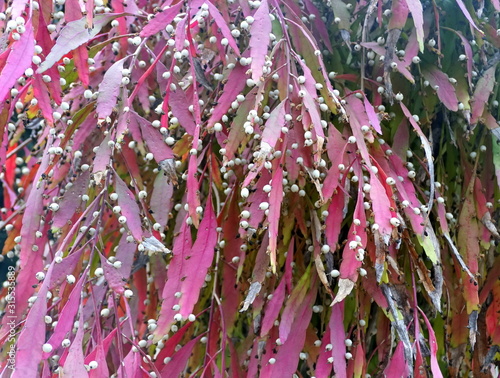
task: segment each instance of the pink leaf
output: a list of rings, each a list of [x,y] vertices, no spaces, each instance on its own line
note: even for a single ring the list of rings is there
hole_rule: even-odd
[[[272,187],[269,200],[269,212],[268,216],[269,226],[269,250],[271,266],[274,273],[276,270],[276,260],[277,244],[278,232],[280,217],[281,203],[283,199],[283,169],[279,168],[274,175],[272,181]]]
[[[262,153],[267,153],[271,152],[268,148],[274,148],[282,132],[282,128],[285,124],[285,115],[286,111],[285,106],[285,101],[282,101],[274,108],[266,122],[264,130],[262,134],[262,140],[260,149]],[[266,142],[267,146],[264,144]],[[260,157],[264,158],[265,156]]]
[[[329,213],[326,220],[326,225],[325,234],[327,242],[333,253],[335,250],[337,245],[343,219],[345,218],[343,212],[345,195],[342,190],[338,189],[336,193],[333,194],[332,201],[328,209]]]
[[[51,344],[54,348],[59,347],[64,338],[70,333],[73,327],[75,317],[77,314],[79,307],[83,285],[86,280],[86,276],[84,274],[77,282],[72,289],[68,299],[61,311],[60,311],[57,324],[50,337],[47,343]],[[46,353],[44,357],[48,357],[50,355]],[[59,265],[58,263],[55,267]]]
[[[18,338],[16,346],[16,363],[14,372],[12,378],[38,376],[38,366],[42,358],[43,351],[42,346],[45,340],[46,327],[44,318],[47,312],[47,304],[48,280],[42,284],[33,306],[29,312],[25,323]],[[7,315],[9,322],[10,329],[14,329],[17,322],[16,317]],[[50,279],[51,269],[47,273],[46,278]],[[16,286],[16,295],[18,288]]]
[[[22,14],[25,10],[27,4],[29,7],[28,0],[13,0],[11,6],[11,16],[13,20],[22,15]]]
[[[47,86],[44,82],[41,75],[35,73],[32,85],[33,85],[34,93],[38,101],[38,105],[41,110],[44,117],[50,125],[53,125],[53,111],[50,100],[49,93]]]
[[[382,128],[381,130],[380,120],[373,106],[368,100],[366,96],[364,98],[364,104],[366,112],[367,115],[371,126],[374,128],[377,133],[382,134]]]
[[[388,24],[389,29],[398,29],[402,30],[406,23],[408,16],[409,12],[408,7],[405,0],[394,0],[391,5],[391,17],[389,21],[389,26]]]
[[[182,281],[186,278],[185,265],[189,262],[187,258],[191,249],[191,231],[184,219],[179,234],[174,241],[173,250],[173,256],[170,262],[168,272],[168,277],[162,293],[163,300],[157,324],[158,326],[155,333],[155,340],[160,340],[174,322],[174,317],[176,312],[171,308],[180,301],[173,295],[180,292],[182,296]]]
[[[331,332],[330,327],[327,327],[323,335],[322,341],[321,345],[322,345],[316,364],[315,375],[318,378],[327,378],[331,377],[332,368],[332,364],[328,362],[328,358],[333,354],[324,347],[331,343]]]
[[[138,125],[139,125],[142,136],[147,145],[149,150],[153,155],[156,162],[159,163],[166,159],[170,159],[174,157],[174,155],[171,148],[166,144],[160,131],[154,128],[149,121],[134,112],[130,111],[131,119]]]
[[[170,106],[173,115],[179,119],[179,122],[189,135],[194,135],[195,131],[196,125],[193,115],[189,110],[190,102],[187,97],[185,91],[178,86],[176,90],[169,92],[168,106]]]
[[[473,64],[474,60],[472,48],[467,38],[463,36],[463,35],[460,31],[454,30],[454,31],[460,38],[464,47],[466,57],[467,57],[466,65],[467,69],[467,75],[469,86],[472,87],[472,76]]]
[[[434,330],[432,325],[429,321],[424,312],[419,308],[418,308],[426,324],[429,334],[430,353],[431,353],[430,357],[431,363],[431,370],[434,378],[439,378],[443,377],[441,370],[440,370],[437,356],[438,346],[437,341]]]
[[[411,12],[415,28],[416,28],[416,33],[420,51],[423,52],[424,48],[424,31],[423,27],[424,23],[423,12],[422,4],[420,0],[406,0],[407,5],[410,12]]]
[[[469,24],[473,27],[482,35],[484,34],[478,27],[475,23],[470,14],[466,6],[462,0],[455,0],[462,11],[464,15],[469,22]]]
[[[252,73],[252,79],[257,83],[259,83],[262,77],[262,70],[265,63],[269,44],[272,27],[267,0],[263,0],[254,15],[255,22],[252,25],[252,31],[249,43],[250,51],[250,55],[252,59],[251,65]]]
[[[97,185],[100,185],[102,180],[106,174],[110,165],[113,152],[113,148],[108,144],[111,140],[111,134],[108,134],[103,140],[99,146],[93,163],[92,174],[95,181]]]
[[[109,286],[117,293],[122,294],[125,290],[124,286],[130,276],[136,248],[136,244],[127,242],[126,236],[122,236],[118,245],[117,251],[115,256],[117,261],[122,262],[121,267],[117,268],[109,264],[107,260],[103,256],[101,259],[101,265],[104,271],[104,274]]]
[[[285,296],[285,280],[282,279],[278,287],[274,290],[272,299],[267,303],[266,309],[262,323],[260,335],[262,337],[266,336],[271,329],[274,325],[275,320],[277,319],[282,307]]]
[[[276,364],[271,364],[266,361],[261,371],[260,377],[264,378],[279,377],[291,377],[296,372],[299,361],[299,355],[304,346],[306,338],[306,332],[312,316],[312,307],[316,298],[317,290],[316,279],[313,279],[310,288],[302,301],[297,304],[294,310],[294,320],[291,328],[293,329],[288,338],[279,349],[275,356]],[[281,339],[281,331],[280,336]]]
[[[471,125],[475,125],[483,114],[485,107],[492,92],[495,84],[495,73],[497,64],[495,64],[485,72],[478,81],[475,88],[474,95],[472,100],[471,119],[470,121]]]
[[[186,319],[192,312],[199,297],[200,290],[205,280],[206,275],[212,263],[214,254],[214,250],[217,240],[217,221],[212,206],[210,197],[205,209],[205,213],[199,227],[196,239],[191,249],[190,258],[185,261],[185,278],[182,283],[182,295],[179,301],[181,308],[179,313]]]
[[[284,344],[290,335],[293,331],[292,326],[297,316],[297,310],[303,302],[309,290],[309,281],[311,277],[310,268],[309,267],[299,281],[295,287],[287,301],[287,302],[282,314],[281,319],[279,326],[279,333],[280,339]]]
[[[121,178],[115,173],[115,189],[118,196],[118,204],[121,208],[121,214],[126,217],[126,224],[131,232],[133,237],[138,241],[142,241],[142,235],[143,235],[141,223],[142,218],[140,214],[140,210],[138,205],[132,192],[128,188]]]
[[[185,369],[186,365],[188,361],[191,356],[193,349],[203,335],[199,335],[199,336],[193,339],[188,342],[177,352],[172,356],[172,358],[161,371],[162,376],[180,377]]]
[[[384,375],[388,377],[407,377],[409,372],[409,367],[405,360],[403,343],[404,342],[400,341],[392,357],[384,371]]]
[[[211,128],[215,123],[220,121],[222,117],[228,110],[232,102],[236,99],[237,95],[241,93],[245,87],[246,83],[245,76],[246,68],[238,64],[231,72],[228,77],[227,82],[215,108],[207,122],[207,128]]]
[[[390,222],[392,215],[390,208],[391,208],[391,204],[385,189],[381,182],[379,180],[373,173],[370,177],[370,183],[371,187],[370,192],[370,197],[372,201],[372,205],[375,221],[379,226],[379,232],[382,234],[388,236],[384,239],[387,241],[392,231],[392,226]]]
[[[229,45],[233,50],[238,57],[240,54],[238,46],[232,35],[227,23],[222,16],[217,7],[213,5],[209,0],[204,3],[207,4],[210,14],[213,18],[223,36],[228,40]]]
[[[2,84],[0,87],[0,102],[3,102],[10,94],[11,87],[14,86],[18,78],[22,76],[27,68],[31,67],[32,63],[31,61],[34,51],[33,38],[34,40],[33,27],[31,21],[28,21],[25,26],[26,30],[21,36],[21,37],[17,42],[13,42],[10,46],[10,52],[7,58],[5,65],[0,73],[0,81]]]
[[[143,377],[143,373],[141,369],[141,363],[142,365],[141,357],[141,353],[135,352],[131,349],[130,351],[124,359],[120,366],[118,370],[118,377],[129,377],[138,378]]]
[[[122,83],[122,72],[124,63],[128,57],[126,57],[116,62],[110,67],[106,71],[102,80],[99,86],[99,95],[97,99],[97,104],[96,111],[100,119],[104,119],[110,115],[111,115],[113,108],[115,107]]]
[[[423,75],[429,82],[432,88],[438,87],[437,92],[438,97],[443,103],[446,107],[452,111],[458,111],[458,99],[457,99],[454,86],[450,83],[448,75],[443,72],[434,66],[430,66],[423,70]]]
[[[72,342],[68,352],[68,354],[63,364],[62,368],[61,377],[81,377],[83,378],[88,377],[87,369],[84,366],[83,341],[84,336],[84,332],[83,309],[81,304],[80,306],[80,311],[79,326],[77,330],[76,335]]]
[[[69,22],[61,31],[55,45],[46,58],[39,67],[37,71],[39,73],[43,73],[61,59],[64,55],[86,43],[96,36],[107,23],[118,16],[114,14],[100,14],[95,16],[93,29],[86,29],[85,26],[87,21],[86,18]],[[31,57],[32,53],[28,56]]]
[[[336,377],[342,378],[347,376],[346,357],[345,359],[346,347],[344,341],[346,338],[344,327],[344,303],[337,303],[332,308],[332,310],[329,324],[330,336],[330,343],[332,346],[333,368]]]
[[[165,174],[160,172],[156,177],[153,186],[153,191],[151,196],[150,205],[155,221],[163,227],[167,225],[169,218],[169,213],[172,207],[172,197],[174,190],[174,186],[166,176]]]
[[[154,17],[149,20],[145,27],[141,30],[140,35],[142,38],[146,38],[155,34],[164,29],[166,25],[170,24],[179,13],[182,7],[183,3],[181,0],[180,2],[172,6],[168,6],[161,8],[161,11],[155,13]]]
[[[40,220],[43,213],[43,198],[45,182],[41,177],[42,173],[47,169],[49,160],[48,144],[43,156],[41,165],[38,169],[35,179],[27,200],[25,212],[22,221],[22,225],[20,233],[21,237],[20,268],[20,272],[17,278],[18,282],[16,289],[16,310],[17,314],[21,314],[25,309],[29,298],[33,292],[32,285],[36,284],[35,273],[42,270],[43,264],[42,260],[43,242],[40,238],[36,238],[36,231],[39,231],[40,225]],[[35,244],[38,248],[38,251],[34,251]]]

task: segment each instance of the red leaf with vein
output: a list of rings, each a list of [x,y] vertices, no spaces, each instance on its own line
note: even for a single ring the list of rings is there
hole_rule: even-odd
[[[367,97],[364,97],[364,104],[367,116],[368,116],[369,121],[370,125],[374,128],[377,133],[382,134],[382,128],[381,130],[380,120],[372,104],[368,101]]]
[[[170,159],[174,157],[174,154],[171,148],[165,143],[162,135],[159,130],[154,128],[149,121],[134,112],[130,112],[131,114],[131,118],[140,126],[140,130],[143,138],[147,145],[150,152],[152,152],[155,160],[158,163],[166,159]]]
[[[189,135],[194,135],[196,126],[196,123],[194,119],[193,114],[189,111],[189,107],[191,100],[188,100],[185,91],[178,87],[175,91],[170,91],[169,94],[168,106],[170,106],[173,115],[178,118],[179,122]]]
[[[116,292],[122,294],[125,290],[124,286],[130,275],[134,259],[136,248],[136,244],[127,242],[126,236],[122,236],[119,243],[115,256],[117,261],[122,263],[120,267],[116,268],[108,263],[106,259],[101,259],[101,265],[103,268],[105,277],[110,287]]]
[[[92,174],[95,180],[97,185],[100,185],[102,180],[108,169],[106,168],[110,165],[113,152],[113,148],[108,144],[111,140],[111,134],[108,134],[100,144],[98,149],[93,163]]]

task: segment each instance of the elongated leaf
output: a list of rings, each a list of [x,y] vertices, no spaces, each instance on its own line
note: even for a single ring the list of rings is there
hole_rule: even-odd
[[[123,66],[128,57],[126,57],[116,62],[107,70],[99,87],[99,95],[97,101],[96,111],[100,119],[103,119],[111,115],[113,109],[116,105],[117,98],[120,92],[120,88],[122,84],[122,77]]]
[[[255,20],[251,28],[251,37],[249,43],[250,51],[250,55],[252,59],[251,65],[252,73],[252,79],[257,83],[262,79],[262,70],[265,63],[270,38],[269,36],[272,28],[271,21],[269,17],[269,9],[267,0],[263,0],[254,15]]]
[[[120,16],[113,14],[101,14],[94,16],[94,24],[92,29],[87,29],[86,26],[87,22],[86,18],[69,22],[61,31],[55,45],[37,70],[38,73],[42,73],[51,67],[65,55],[80,46],[86,43],[97,35],[105,25],[113,19]]]
[[[176,4],[172,6],[163,7],[150,19],[145,27],[141,30],[140,35],[141,37],[146,38],[151,36],[157,33],[171,23],[174,19],[179,13],[183,5],[182,0]]]
[[[10,93],[10,89],[16,82],[19,77],[23,75],[24,71],[32,65],[31,59],[34,53],[33,38],[34,36],[32,24],[30,20],[25,26],[26,30],[18,41],[12,43],[9,48],[10,52],[6,59],[5,65],[0,73],[0,81],[2,84],[0,87],[0,102],[4,101]]]

